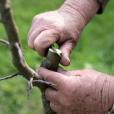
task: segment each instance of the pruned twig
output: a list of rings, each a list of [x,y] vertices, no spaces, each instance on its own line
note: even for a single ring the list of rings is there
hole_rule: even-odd
[[[0,78],[0,81],[10,79],[20,75],[20,73],[16,73],[5,77]]]
[[[1,39],[0,38],[0,43],[4,44],[8,46],[9,46],[9,42],[7,40]]]
[[[42,80],[33,80],[33,83],[38,83],[42,85],[46,85],[48,87],[55,87],[55,83],[54,85],[53,83]]]

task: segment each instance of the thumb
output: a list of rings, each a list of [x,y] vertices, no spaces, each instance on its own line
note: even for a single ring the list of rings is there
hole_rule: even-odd
[[[60,87],[62,83],[63,85],[63,80],[67,79],[66,78],[66,76],[62,74],[57,72],[51,71],[47,69],[40,67],[37,72],[38,72],[38,73],[41,77],[43,80],[50,82],[56,85],[58,89],[59,85]]]
[[[65,42],[60,48],[60,49],[62,52],[61,64],[66,65],[64,66],[68,66],[70,63],[70,56],[71,52],[74,47],[75,46],[73,41],[69,40]]]

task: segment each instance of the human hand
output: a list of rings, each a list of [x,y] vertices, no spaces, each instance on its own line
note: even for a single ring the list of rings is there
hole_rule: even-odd
[[[64,65],[69,65],[70,63],[70,61],[69,56],[72,50],[75,46],[83,27],[84,27],[85,23],[83,18],[77,12],[77,15],[75,19],[74,16],[70,16],[70,14],[64,13],[57,11],[53,11],[51,12],[44,13],[36,16],[35,17],[33,20],[32,26],[29,33],[29,38],[28,43],[30,47],[35,49],[40,55],[44,55],[46,51],[49,46],[56,42],[58,43],[62,52],[62,58],[61,63]]]
[[[65,65],[69,65],[70,63],[70,54],[75,46],[83,29],[85,26],[91,19],[95,15],[99,8],[98,2],[95,0],[88,1],[86,0],[65,0],[65,2],[58,10],[54,11],[52,11],[40,14],[35,16],[32,23],[31,29],[30,29],[28,37],[29,37],[28,42],[29,47],[34,48],[39,54],[44,56],[46,52],[46,51],[53,43],[57,42],[62,52],[61,64]]]
[[[40,68],[38,72],[41,77],[45,80],[55,84],[56,85],[52,88],[48,88],[45,93],[47,99],[48,101],[49,99],[51,108],[56,112],[60,113],[61,114],[107,114],[109,110],[114,102],[114,81],[113,77],[109,76],[106,74],[102,73],[92,70],[85,70],[67,71],[60,70],[57,72],[49,71],[49,70],[42,68]]]

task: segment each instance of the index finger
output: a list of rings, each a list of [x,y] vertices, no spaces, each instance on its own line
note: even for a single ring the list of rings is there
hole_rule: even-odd
[[[45,30],[40,33],[36,38],[34,41],[34,47],[37,52],[41,55],[44,56],[47,49],[48,48],[58,40],[59,36],[59,35],[58,31],[57,31],[53,29],[48,29],[50,30]]]

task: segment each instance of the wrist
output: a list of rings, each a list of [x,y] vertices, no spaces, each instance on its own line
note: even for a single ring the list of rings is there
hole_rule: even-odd
[[[90,21],[92,17],[94,17],[98,10],[100,6],[98,2],[96,1],[98,0],[65,0],[65,1],[61,8],[60,9],[61,11],[69,13],[73,16],[76,17],[77,13],[79,13],[82,17],[84,20],[86,24]]]

